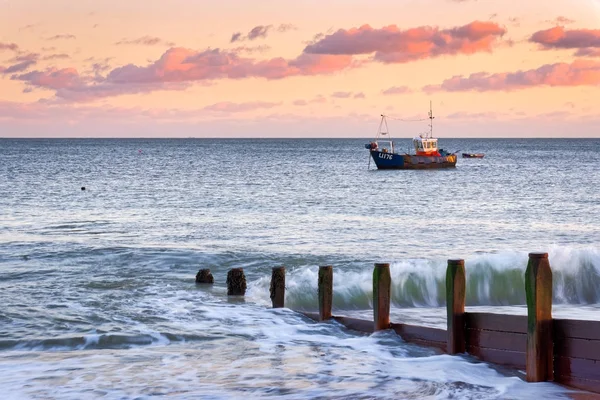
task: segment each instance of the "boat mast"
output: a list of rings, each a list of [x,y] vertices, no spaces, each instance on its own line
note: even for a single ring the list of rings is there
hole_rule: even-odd
[[[432,135],[433,127],[433,120],[434,118],[432,114],[432,103],[430,99],[430,109],[429,113],[430,125],[430,133],[429,137],[432,138],[433,138],[433,133]]]

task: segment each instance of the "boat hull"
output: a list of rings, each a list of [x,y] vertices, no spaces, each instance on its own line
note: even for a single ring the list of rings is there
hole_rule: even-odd
[[[378,169],[428,169],[451,168],[456,167],[457,156],[454,154],[443,156],[422,156],[402,154],[387,153],[375,150],[371,150],[371,155]]]

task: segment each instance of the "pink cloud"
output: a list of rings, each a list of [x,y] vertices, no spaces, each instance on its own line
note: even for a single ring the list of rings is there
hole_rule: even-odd
[[[284,33],[291,30],[296,30],[299,28],[293,24],[289,23],[283,23],[285,24],[280,24],[277,29],[278,32]]]
[[[258,53],[263,53],[268,51],[272,48],[271,47],[267,45],[259,45],[255,46],[239,46],[235,48],[232,48],[230,51],[237,53],[244,52],[249,54]]]
[[[107,75],[107,81],[112,83],[173,82],[186,82],[219,79],[239,79],[251,77],[256,77],[268,79],[278,79],[290,76],[326,74],[335,72],[352,66],[352,58],[348,56],[338,56],[303,54],[295,59],[289,61],[282,58],[276,58],[258,61],[248,58],[244,58],[235,53],[216,49],[197,52],[182,48],[171,48],[165,52],[159,60],[145,67],[136,66],[132,64],[114,69]]]
[[[575,21],[564,16],[559,16],[553,20],[544,21],[550,23],[557,25],[565,25],[574,23]]]
[[[302,54],[297,58],[290,60],[279,58],[260,60],[240,57],[237,53],[217,49],[198,52],[182,48],[170,48],[158,60],[145,66],[139,66],[131,64],[112,69],[106,76],[99,75],[101,68],[94,68],[95,76],[81,75],[73,68],[58,69],[52,68],[20,75],[13,75],[11,79],[25,82],[28,86],[56,90],[56,97],[76,101],[88,101],[96,98],[126,94],[148,92],[159,90],[183,90],[193,83],[221,79],[240,79],[253,77],[272,80],[293,76],[307,76],[333,73],[348,68],[355,67],[351,56],[337,55]]]
[[[59,53],[61,54],[51,54],[43,57],[42,59],[45,60],[67,59],[71,59],[69,55],[64,53]]]
[[[65,100],[70,101],[90,101],[99,98],[127,94],[143,93],[155,90],[182,90],[181,86],[177,84],[167,84],[163,85],[156,83],[151,83],[143,85],[137,84],[125,85],[117,85],[109,83],[95,77],[81,76],[75,68],[66,68],[58,69],[53,67],[42,71],[32,71],[28,73],[17,75],[12,75],[11,79],[25,82],[29,91],[34,88],[39,88],[54,91],[57,98],[51,101]]]
[[[352,97],[353,93],[351,92],[335,92],[331,94],[331,97],[338,98],[348,98]]]
[[[254,40],[260,38],[266,38],[271,30],[276,29],[277,32],[284,33],[288,31],[297,29],[296,25],[290,24],[281,24],[276,28],[272,25],[259,25],[252,28],[245,36],[240,32],[233,33],[230,39],[230,43],[247,40]]]
[[[304,52],[314,54],[347,55],[370,54],[374,53],[374,60],[389,63],[403,63],[425,58],[435,57],[443,55],[470,54],[483,51],[490,51],[507,30],[494,22],[475,21],[463,26],[449,29],[427,26],[403,30],[394,25],[387,26],[380,29],[375,29],[368,25],[348,30],[341,29],[316,41],[305,48]]]
[[[143,45],[147,46],[162,45],[170,47],[176,45],[172,42],[164,41],[163,39],[147,35],[136,39],[123,39],[120,41],[115,43],[115,45]]]
[[[17,75],[13,75],[10,79],[23,81],[32,86],[54,90],[59,90],[71,87],[77,87],[82,84],[81,79],[76,69],[72,68],[57,69],[55,68],[50,68],[44,71],[33,71],[25,74]]]
[[[9,61],[16,63],[7,67],[0,67],[0,73],[5,74],[12,74],[25,71],[31,67],[37,64],[39,57],[39,53],[28,53],[26,54],[22,54],[15,57]]]
[[[221,102],[208,106],[204,107],[204,110],[209,111],[213,111],[230,113],[243,112],[251,111],[259,109],[269,109],[277,106],[282,103],[263,102],[257,101],[255,102],[234,103],[230,102]]]
[[[314,98],[310,100],[305,100],[301,99],[293,101],[292,105],[299,106],[305,106],[309,104],[322,104],[327,102],[327,100],[324,96],[320,95],[319,95]]]
[[[600,57],[600,48],[591,48],[588,47],[584,48],[580,48],[575,54],[575,56],[580,57]]]
[[[537,43],[541,45],[543,49],[551,49],[556,48],[565,49],[569,49],[589,47],[600,47],[600,30],[581,29],[567,30],[561,26],[557,26],[549,29],[536,32],[529,38],[530,42]]]
[[[382,94],[387,95],[392,95],[410,93],[412,90],[407,86],[394,86],[389,88],[382,91]]]
[[[19,49],[18,45],[14,43],[6,43],[0,42],[0,51],[3,50],[5,50],[18,51]]]
[[[0,67],[0,73],[6,74],[10,74],[20,72],[22,72],[28,69],[32,66],[36,64],[38,62],[35,60],[27,60],[14,64],[8,67]]]
[[[514,72],[490,74],[482,72],[472,74],[467,77],[457,76],[447,79],[438,85],[430,85],[422,88],[426,92],[444,91],[448,92],[471,91],[508,91],[540,86],[569,86],[600,85],[600,62],[580,59],[569,64],[565,63],[548,64],[535,69]]]
[[[358,93],[351,92],[347,92],[339,91],[331,94],[331,97],[336,98],[342,99],[353,98],[358,99],[362,99],[366,97],[364,93],[362,92],[356,92]]]
[[[76,36],[71,34],[60,34],[53,36],[46,39],[46,40],[50,41],[64,39],[66,40],[71,39],[76,39]]]
[[[271,26],[256,26],[248,33],[247,37],[249,40],[253,40],[257,38],[265,38]]]

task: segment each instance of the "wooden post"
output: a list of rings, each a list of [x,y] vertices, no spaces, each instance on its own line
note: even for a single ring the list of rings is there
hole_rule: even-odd
[[[195,282],[198,283],[205,283],[212,284],[214,283],[214,279],[212,274],[211,273],[210,269],[200,269],[197,274],[196,277]]]
[[[332,318],[333,285],[333,266],[319,266],[318,283],[318,291],[319,313],[319,318],[321,322]]]
[[[272,301],[272,308],[284,308],[285,288],[285,267],[283,266],[272,268],[272,277],[270,287],[270,297]]]
[[[446,281],[447,332],[447,353],[450,354],[464,353],[466,351],[465,330],[465,321],[464,317],[465,309],[466,282],[464,259],[450,259],[447,264]]]
[[[390,307],[391,285],[391,278],[390,274],[389,263],[376,263],[373,273],[373,298],[374,320],[374,331],[390,329]]]
[[[526,380],[530,382],[540,382],[553,380],[553,349],[552,326],[552,273],[548,259],[548,253],[530,253],[527,268],[525,274],[525,280],[528,316],[528,327],[526,357]]]
[[[227,295],[239,295],[244,296],[247,287],[246,283],[246,279],[242,268],[233,268],[228,271],[226,283],[227,283]]]

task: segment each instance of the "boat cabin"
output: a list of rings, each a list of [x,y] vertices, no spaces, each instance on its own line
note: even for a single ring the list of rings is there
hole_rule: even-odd
[[[437,144],[438,139],[434,138],[424,138],[420,136],[413,138],[413,142],[415,149],[416,155],[439,155]]]

